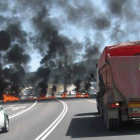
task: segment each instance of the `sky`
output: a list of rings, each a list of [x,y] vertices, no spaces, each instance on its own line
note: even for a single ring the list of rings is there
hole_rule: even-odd
[[[92,54],[88,50],[96,50],[95,47],[101,52],[105,46],[114,44],[119,43],[131,41],[138,41],[140,37],[140,13],[140,1],[138,0],[99,0],[98,1],[92,0],[31,0],[33,1],[25,0],[0,0],[0,30],[6,30],[10,32],[12,37],[12,45],[17,44],[24,49],[24,53],[27,53],[31,58],[28,64],[28,71],[36,71],[41,64],[40,63],[42,59],[46,60],[45,55],[49,59],[54,56],[54,50],[53,45],[48,45],[52,43],[52,38],[56,39],[64,40],[61,42],[57,41],[57,45],[60,43],[73,44],[71,45],[67,45],[73,49],[68,48],[67,47],[67,51],[73,50],[77,52],[76,57],[74,62],[82,61],[86,59],[84,55],[88,56]],[[14,25],[13,31],[11,31],[12,26],[10,25]],[[97,51],[93,52],[93,58],[96,52]],[[58,32],[56,36],[54,32]],[[63,49],[59,49],[59,51],[63,51]],[[70,52],[73,53],[73,51]]]

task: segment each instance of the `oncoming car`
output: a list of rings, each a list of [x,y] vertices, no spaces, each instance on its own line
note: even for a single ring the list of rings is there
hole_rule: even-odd
[[[4,133],[9,131],[9,117],[8,116],[4,111],[2,106],[0,106],[0,130],[1,128],[2,132],[4,132]]]

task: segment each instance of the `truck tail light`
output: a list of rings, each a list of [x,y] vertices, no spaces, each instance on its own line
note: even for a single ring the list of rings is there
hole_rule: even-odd
[[[108,106],[108,108],[119,108],[119,103],[109,103]]]

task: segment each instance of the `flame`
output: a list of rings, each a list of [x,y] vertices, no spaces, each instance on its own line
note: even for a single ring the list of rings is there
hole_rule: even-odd
[[[84,97],[88,98],[90,96],[87,94],[85,94]]]
[[[41,96],[43,97],[38,97],[37,100],[47,99],[47,97],[45,96]]]
[[[32,96],[29,100],[35,100]]]
[[[77,98],[81,98],[82,94],[78,92],[77,92],[76,96]]]
[[[51,97],[48,97],[48,99],[55,99],[57,97],[53,96],[49,96]]]
[[[67,97],[67,93],[65,93],[67,92],[63,93],[62,98],[66,98]]]
[[[43,96],[37,98],[37,100],[50,99],[55,99],[57,97],[53,96],[47,97],[43,95]]]
[[[19,98],[12,95],[9,95],[3,94],[3,102],[14,101],[18,101],[19,99]]]

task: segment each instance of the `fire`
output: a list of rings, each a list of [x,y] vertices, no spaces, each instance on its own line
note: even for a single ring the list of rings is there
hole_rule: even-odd
[[[67,97],[67,93],[65,92],[62,96],[62,98],[66,98]]]
[[[43,97],[38,97],[37,100],[47,99],[47,97],[45,96],[41,96]]]
[[[19,99],[19,98],[12,95],[9,95],[3,94],[3,102],[14,101],[18,101]]]
[[[33,97],[28,100],[35,100]]]
[[[87,94],[85,94],[84,97],[88,98],[90,96]]]
[[[77,98],[81,98],[82,94],[78,92],[77,92],[76,96]]]
[[[49,96],[51,97],[48,97],[48,99],[55,99],[57,97],[53,96]]]
[[[57,97],[53,96],[48,97],[44,96],[40,96],[42,97],[38,97],[37,100],[50,99],[55,99]]]

